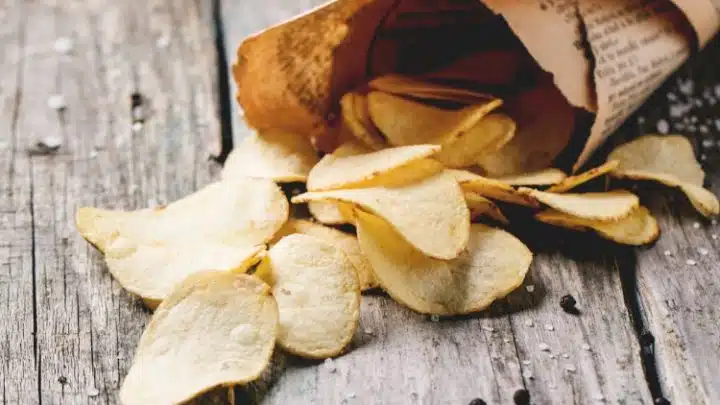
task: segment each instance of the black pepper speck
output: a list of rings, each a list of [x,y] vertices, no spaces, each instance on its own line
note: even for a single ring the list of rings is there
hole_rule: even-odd
[[[62,385],[66,385],[68,382],[67,378],[65,376],[61,376],[56,380]]]
[[[576,306],[577,302],[573,296],[569,294],[562,296],[560,302],[560,306],[565,312],[570,314],[577,315],[580,313]]]

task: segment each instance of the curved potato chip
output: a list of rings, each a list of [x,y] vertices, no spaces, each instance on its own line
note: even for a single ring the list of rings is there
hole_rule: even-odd
[[[189,276],[174,288],[172,292],[154,313],[139,342],[132,365],[122,384],[119,400],[125,405],[168,404],[184,403],[194,397],[219,386],[240,384],[255,380],[269,364],[278,329],[278,308],[267,285],[255,277],[227,272],[206,271]]]
[[[499,181],[483,177],[471,172],[464,170],[451,170],[446,170],[453,175],[458,183],[465,192],[470,191],[483,196],[510,203],[530,207],[539,207],[538,202],[531,196],[526,193],[520,192],[507,184]]]
[[[307,184],[308,190],[314,191],[356,187],[378,182],[383,183],[382,176],[393,177],[395,170],[432,155],[441,149],[437,145],[414,145],[413,146],[395,147],[362,154],[340,156],[333,154],[325,155],[320,161],[310,172]],[[415,169],[408,171],[412,175],[418,175]]]
[[[352,216],[347,214],[352,212],[352,205],[337,201],[308,201],[308,209],[313,218],[322,224],[329,225],[353,224],[354,220]]]
[[[628,216],[619,220],[609,221],[603,221],[591,220],[580,218],[561,212],[554,210],[546,210],[535,215],[539,221],[558,226],[578,230],[592,229],[601,236],[605,238],[622,244],[639,246],[653,242],[659,238],[660,234],[660,230],[656,221],[646,207],[639,206]]]
[[[567,176],[564,171],[554,168],[549,168],[542,170],[514,175],[504,176],[492,179],[513,186],[540,186],[557,184],[564,180]]]
[[[259,134],[255,133],[245,138],[229,155],[222,170],[222,178],[247,177],[253,177],[269,179],[276,182],[296,182],[305,181],[311,168],[318,162],[319,158],[312,146],[308,137],[277,131],[266,131]]]
[[[700,165],[696,160],[691,144],[685,137],[676,135],[663,136],[651,135],[646,135],[618,147],[609,154],[608,160],[617,160],[620,164],[611,174],[616,177],[656,181],[671,187],[678,187],[684,192],[696,210],[706,217],[714,216],[720,214],[720,203],[716,195],[702,187],[704,180],[705,174]]]
[[[514,135],[516,127],[515,122],[506,115],[498,113],[492,113],[484,117],[470,129],[458,135],[454,140],[449,143],[442,145],[442,150],[433,157],[449,168],[461,168],[474,165],[478,158],[482,155],[499,149],[510,141]]]
[[[425,144],[434,144],[441,145],[451,142],[462,133],[470,129],[483,117],[502,104],[501,100],[494,100],[472,105],[459,110],[447,110],[427,105],[380,92],[370,92],[367,97],[370,116],[375,124],[387,138],[390,144],[398,146]]]
[[[278,344],[286,350],[297,355],[310,358],[327,358],[341,353],[351,340],[359,322],[360,291],[355,268],[346,255],[340,248],[315,237],[299,234],[294,234],[284,238],[269,250],[267,257],[261,262],[255,274],[270,284],[279,309],[279,321]]]
[[[451,259],[457,257],[467,245],[469,222],[469,212],[461,190],[451,173],[441,172],[425,179],[399,187],[375,187],[358,189],[309,192],[292,198],[293,203],[331,200],[349,203],[360,206],[365,209],[388,220],[409,243],[428,256],[443,259]]]
[[[352,92],[346,94],[341,98],[340,103],[343,120],[352,135],[359,141],[368,147],[375,150],[380,149],[386,146],[386,140],[375,126],[372,121],[368,110],[366,97],[359,93]]]
[[[546,190],[546,191],[560,193],[568,191],[580,185],[588,182],[596,178],[604,175],[616,169],[619,163],[618,161],[607,161],[606,163],[582,173],[568,177],[562,181]]]
[[[191,195],[158,209],[145,209],[127,212],[83,207],[76,213],[76,223],[80,234],[103,252],[110,272],[125,289],[144,298],[149,303],[160,301],[171,291],[174,285],[192,273],[208,269],[245,271],[257,261],[265,243],[271,239],[287,220],[289,208],[287,200],[277,185],[266,179],[240,178],[225,180],[211,184]]]
[[[504,224],[509,224],[508,220],[499,208],[490,200],[472,191],[465,191],[464,193],[465,199],[471,214],[472,219],[483,216],[487,216],[495,220]]]
[[[370,264],[361,252],[356,236],[311,221],[295,219],[290,219],[276,237],[278,242],[283,237],[297,233],[308,235],[321,239],[343,250],[354,267],[360,284],[360,289],[363,291],[379,286],[376,281]]]
[[[596,220],[616,220],[624,218],[631,214],[639,205],[639,198],[634,194],[625,190],[614,190],[606,192],[574,194],[560,194],[547,192],[526,188],[520,188],[519,191],[528,194],[544,204],[554,209],[580,218]]]
[[[357,209],[358,238],[362,250],[374,268],[377,279],[385,291],[398,302],[420,313],[443,315],[456,315],[479,311],[486,308],[494,301],[505,296],[521,285],[532,261],[532,253],[522,242],[507,232],[481,224],[471,224],[469,242],[467,248],[460,257],[450,261],[438,260],[427,257],[403,240],[387,222],[380,218]]]
[[[404,96],[421,99],[443,101],[449,101],[470,104],[485,102],[496,99],[493,96],[486,94],[464,89],[436,84],[404,76],[389,74],[371,80],[368,85],[371,89],[400,96]]]
[[[509,100],[506,107],[507,113],[517,122],[517,131],[511,141],[498,151],[482,156],[477,160],[477,164],[483,169],[488,176],[496,177],[531,172],[551,167],[554,160],[567,146],[573,133],[575,122],[575,113],[573,108],[558,89],[550,82],[523,93],[514,99]]]

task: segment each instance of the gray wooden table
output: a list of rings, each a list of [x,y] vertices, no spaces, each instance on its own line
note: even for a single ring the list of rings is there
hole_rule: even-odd
[[[116,392],[131,362],[134,347],[149,316],[139,300],[124,292],[105,270],[101,256],[74,231],[73,216],[77,207],[87,205],[129,209],[173,201],[217,177],[219,165],[208,159],[222,138],[225,145],[247,132],[235,116],[226,68],[241,37],[320,3],[316,0],[238,0],[232,1],[150,0],[132,3],[106,0],[0,0],[0,403],[5,404],[116,404]],[[534,404],[651,404],[656,396],[665,396],[674,404],[720,404],[720,271],[717,236],[720,226],[699,218],[680,195],[645,189],[639,193],[659,218],[665,232],[655,247],[640,249],[623,248],[567,232],[523,236],[538,254],[525,286],[485,314],[435,322],[406,310],[379,294],[363,298],[361,325],[350,353],[336,360],[333,367],[277,355],[273,371],[259,384],[235,390],[236,403],[301,404],[465,404],[477,396],[490,404],[512,404],[515,390],[528,388]],[[709,175],[709,187],[720,193],[720,110],[714,102],[720,98],[720,42],[715,41],[665,86],[617,135],[616,140],[654,131],[659,122],[694,139]],[[49,155],[28,152],[34,142],[49,135],[63,139],[59,152]],[[577,298],[582,314],[574,317],[559,310],[558,299],[569,292]],[[133,124],[131,95],[140,94],[145,122]],[[47,106],[49,95],[62,93],[68,106],[60,112]],[[53,50],[58,38],[71,38],[73,49],[65,55]],[[691,110],[680,114],[678,102],[694,99]]]

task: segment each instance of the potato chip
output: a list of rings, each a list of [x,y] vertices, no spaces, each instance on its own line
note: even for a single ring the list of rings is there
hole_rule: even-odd
[[[257,261],[265,243],[271,239],[287,220],[289,208],[287,200],[277,185],[267,179],[239,178],[225,180],[211,184],[191,195],[172,203],[164,208],[148,209],[126,212],[93,208],[80,208],[76,216],[76,223],[80,234],[103,252],[110,272],[124,288],[152,303],[164,299],[176,284],[193,273],[207,269],[245,271]]]
[[[530,207],[539,207],[538,202],[531,196],[526,193],[522,193],[505,183],[495,180],[487,178],[465,170],[448,170],[455,178],[465,193],[470,191],[483,196],[497,200],[519,205]]]
[[[424,144],[432,144],[441,145],[451,142],[464,132],[469,130],[482,118],[490,112],[500,106],[502,102],[497,99],[471,105],[459,110],[450,110],[434,107],[381,92],[370,92],[367,97],[370,116],[375,124],[387,138],[390,144],[398,146]]]
[[[469,224],[469,212],[464,199],[462,191],[452,175],[447,172],[441,172],[425,179],[399,187],[376,187],[357,189],[310,192],[292,198],[293,203],[313,201],[339,201],[353,204],[382,217],[392,224],[406,240],[426,255],[442,259],[451,259],[457,257],[465,247],[467,243]]]
[[[472,191],[465,191],[464,194],[466,202],[471,214],[471,218],[477,218],[482,216],[486,216],[505,224],[509,224],[508,220],[499,208],[490,200]]]
[[[319,222],[326,225],[333,225],[352,224],[354,221],[353,217],[345,214],[352,211],[352,205],[337,201],[310,201],[308,204],[308,209],[313,218]],[[347,209],[343,210],[343,206],[347,206]]]
[[[631,214],[633,210],[639,206],[639,198],[634,194],[625,190],[615,190],[604,192],[598,192],[575,194],[562,194],[546,192],[527,188],[520,188],[520,192],[526,193],[546,205],[554,209],[583,219],[600,220],[618,220],[626,217]]]
[[[246,383],[257,378],[268,365],[274,348],[278,326],[278,307],[270,292],[270,287],[254,276],[215,271],[204,271],[190,276],[177,285],[154,313],[139,342],[132,365],[122,384],[119,401],[126,405],[169,404],[184,403],[192,398],[216,387]]]
[[[376,182],[387,183],[382,177],[392,177],[396,175],[395,170],[432,155],[441,149],[437,145],[413,145],[409,146],[390,148],[368,153],[351,155],[341,155],[331,154],[325,155],[311,171],[307,183],[308,190],[314,191],[365,186]],[[418,170],[414,169],[405,172],[412,176],[419,175]],[[436,171],[443,169],[437,165]]]
[[[611,172],[618,166],[619,162],[615,161],[608,161],[606,163],[582,173],[568,177],[562,181],[546,190],[546,191],[551,192],[560,193],[568,191],[580,185]]]
[[[562,94],[552,83],[548,82],[522,94],[513,99],[508,100],[506,113],[517,122],[517,130],[512,140],[497,152],[484,155],[477,160],[477,164],[481,167],[488,176],[497,177],[536,171],[551,167],[554,160],[567,146],[573,133],[575,122],[575,112]]]
[[[240,144],[230,153],[224,165],[222,173],[222,178],[252,177],[269,179],[276,182],[297,182],[306,181],[309,172],[319,159],[317,154],[313,148],[308,137],[279,131],[266,131],[261,133],[256,133],[244,138]]]
[[[471,104],[487,102],[496,99],[493,96],[486,94],[464,89],[436,84],[400,75],[391,74],[375,78],[369,82],[369,87],[375,90],[396,95],[428,100],[447,101]]]
[[[442,150],[434,158],[450,168],[461,168],[474,165],[477,160],[481,155],[497,151],[511,140],[515,133],[516,126],[514,121],[509,117],[500,113],[492,113],[484,117],[470,129],[458,135],[454,140],[449,143],[442,145]]]
[[[261,262],[255,274],[270,284],[278,305],[279,313],[279,321],[278,344],[286,350],[297,355],[310,358],[326,358],[340,354],[351,340],[359,322],[360,290],[355,268],[342,249],[315,237],[301,234],[294,234],[284,238],[269,250],[267,257]]]
[[[373,273],[371,266],[360,250],[356,236],[310,221],[295,219],[290,219],[276,237],[277,242],[284,237],[296,233],[308,235],[321,239],[343,250],[354,267],[356,271],[361,290],[364,291],[378,286]]]
[[[549,168],[532,172],[513,175],[504,176],[492,179],[513,186],[541,186],[557,184],[563,181],[567,176],[564,171],[554,168]]]
[[[720,214],[720,204],[716,196],[711,192],[702,188],[705,174],[700,164],[696,161],[692,146],[685,137],[677,135],[660,136],[654,135],[646,135],[618,147],[609,154],[608,160],[615,160],[619,162],[618,167],[611,174],[616,177],[656,181],[671,187],[678,187],[684,192],[694,207],[703,215],[708,217]]]
[[[350,132],[355,138],[366,146],[374,150],[382,149],[386,144],[386,140],[375,126],[372,121],[368,110],[366,97],[362,94],[353,92],[344,95],[341,99],[340,103],[343,120]]]
[[[579,230],[584,230],[591,229],[597,232],[601,236],[619,243],[629,245],[643,245],[653,242],[659,238],[660,234],[660,230],[656,221],[647,208],[639,206],[627,217],[617,220],[605,221],[591,220],[580,218],[555,210],[547,210],[536,214],[536,218],[543,222],[562,227]]]
[[[361,248],[375,270],[376,277],[384,290],[396,301],[420,313],[443,315],[455,315],[479,311],[487,307],[494,301],[505,296],[521,285],[532,261],[532,253],[522,242],[507,232],[481,224],[471,225],[469,243],[460,257],[449,261],[429,258],[409,245],[385,220],[357,209],[358,236]]]

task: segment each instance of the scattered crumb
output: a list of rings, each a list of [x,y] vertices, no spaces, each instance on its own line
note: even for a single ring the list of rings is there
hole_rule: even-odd
[[[483,325],[482,328],[484,330],[488,332],[495,332],[495,328],[488,326]]]
[[[167,35],[163,35],[156,40],[156,44],[157,48],[163,49],[168,47],[170,43],[170,37]]]
[[[702,146],[705,148],[710,148],[714,146],[715,144],[716,143],[712,140],[710,139],[706,139],[702,141]],[[701,127],[701,131],[702,133],[702,128],[704,127]],[[706,127],[705,127],[706,129],[708,128]]]
[[[133,132],[137,132],[141,131],[143,127],[143,123],[141,122],[135,122],[132,124],[132,128]]]
[[[508,343],[510,343],[510,339],[509,338],[505,338],[504,337],[503,342],[507,344]]]
[[[695,229],[699,229],[701,226],[699,222],[694,222],[693,224],[693,228]]]
[[[564,366],[565,370],[569,372],[573,372],[577,371],[577,369],[574,365],[570,364],[568,364]]]
[[[92,387],[87,390],[87,395],[90,397],[94,397],[98,396],[100,392],[99,391],[97,388],[93,387]]]
[[[553,325],[548,323],[547,322],[544,326],[544,328],[548,331],[553,331],[555,329]]]
[[[73,48],[73,40],[67,37],[60,37],[55,40],[53,46],[54,50],[59,53],[64,54],[68,54]]]
[[[668,133],[670,128],[667,120],[661,119],[661,120],[657,122],[657,131],[663,134],[667,134]]]
[[[531,320],[529,319],[524,322],[525,326],[529,327],[533,327],[534,326],[534,322]]]
[[[717,240],[718,239],[718,235],[716,234],[712,234],[711,237],[713,240]]]
[[[568,355],[570,354],[564,353],[560,356],[562,356],[562,358],[567,359],[569,359],[570,356]]]
[[[698,262],[692,259],[687,259],[686,261],[686,265],[687,264],[691,266],[695,266],[697,263]]]
[[[665,256],[669,257],[673,255],[671,251],[669,250],[665,250],[664,253]]]
[[[700,159],[702,161],[706,161],[707,159],[707,155],[703,154],[701,154]]]
[[[675,101],[677,100],[677,96],[674,93],[670,92],[671,93],[667,93],[667,99],[671,101]]]
[[[704,134],[707,134],[709,132],[709,128],[705,125],[700,125],[699,128],[700,132]],[[712,141],[709,142],[712,144]]]
[[[687,95],[692,95],[694,92],[694,83],[692,79],[688,79],[684,81],[680,79],[679,81],[678,79],[678,87],[681,93]]]
[[[323,364],[326,369],[331,373],[335,373],[337,370],[337,368],[335,364],[334,365],[334,361],[332,358],[328,358],[324,360]]]
[[[690,122],[694,124],[698,122],[698,118],[697,116],[693,116],[691,117],[690,118]]]
[[[581,346],[582,349],[587,351],[591,351],[591,348],[589,344],[585,343],[584,342]]]
[[[705,248],[698,248],[698,252],[702,255],[705,256],[709,254],[709,250]]]
[[[369,328],[365,328],[364,331],[365,334],[369,335],[373,335],[373,330]]]
[[[64,96],[61,94],[54,94],[50,96],[49,96],[47,100],[47,105],[51,108],[58,111],[63,110],[66,108],[66,102]]]
[[[550,352],[550,346],[545,343],[540,343],[538,346],[538,347],[541,351]]]
[[[356,394],[354,392],[350,392],[345,395],[345,398],[350,399],[352,399],[356,397]]]
[[[529,284],[531,285],[527,285],[525,288],[528,293],[533,293],[535,290],[535,285]]]

